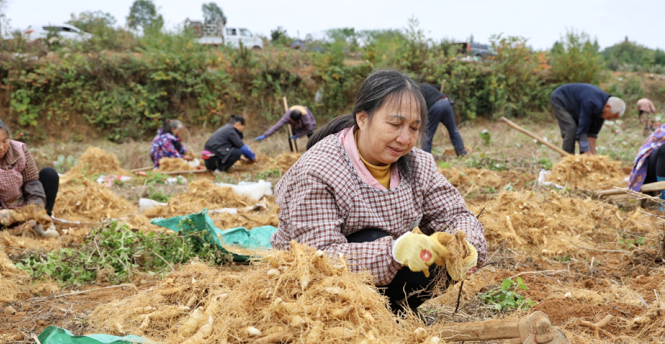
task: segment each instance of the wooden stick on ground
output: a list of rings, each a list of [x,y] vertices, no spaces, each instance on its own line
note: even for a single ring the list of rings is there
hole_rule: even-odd
[[[298,153],[298,149],[296,141],[292,138],[293,136],[292,130],[290,124],[287,124],[289,135],[289,142],[292,143],[292,146],[296,153]],[[289,110],[286,97],[283,97],[283,101],[285,110],[286,113]]]
[[[153,166],[146,166],[148,167],[144,167],[130,170],[131,173],[142,171],[145,171],[150,170],[154,168]]]
[[[660,191],[665,190],[665,181],[660,181],[662,182],[657,182],[653,183],[643,184],[640,191],[644,193],[645,192]],[[601,196],[606,196],[617,195],[625,193],[631,193],[627,188],[613,188],[613,189],[598,191],[597,190],[596,195]]]
[[[158,173],[160,173],[168,175],[182,174],[201,173],[210,172],[206,169],[200,169],[202,170],[197,170],[179,171],[160,172]]]
[[[542,144],[555,151],[563,156],[570,156],[571,154],[552,144],[546,141],[540,137],[533,133],[525,129],[513,122],[504,117],[502,117],[499,119],[514,129],[523,133],[533,138]]]

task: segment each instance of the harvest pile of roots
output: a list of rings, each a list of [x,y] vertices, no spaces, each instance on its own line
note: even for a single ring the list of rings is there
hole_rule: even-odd
[[[290,251],[274,251],[264,260],[253,263],[249,270],[238,272],[216,269],[200,263],[192,263],[178,272],[171,273],[154,289],[143,291],[132,297],[97,307],[89,318],[96,331],[120,335],[138,334],[163,343],[268,343],[291,342],[316,343],[438,343],[433,327],[426,327],[413,316],[398,320],[388,308],[387,301],[373,285],[371,276],[367,273],[353,273],[342,258],[331,259],[324,253],[293,242]]]
[[[303,155],[299,153],[283,153],[274,158],[274,162],[271,162],[268,166],[269,169],[279,169],[282,174],[289,170],[294,163]]]
[[[159,162],[159,171],[163,172],[186,171],[193,170],[196,169],[190,166],[184,159],[178,158],[162,158]]]
[[[70,221],[83,222],[97,222],[112,219],[121,219],[137,212],[136,207],[124,199],[118,196],[106,188],[90,180],[82,179],[80,181],[81,185],[74,185],[68,186],[59,191],[55,204],[53,212],[53,216]]]
[[[0,249],[0,302],[13,302],[23,297],[26,292],[28,296],[30,295],[29,290],[29,284],[31,279],[28,273],[22,270],[17,269],[8,258],[4,251]]]
[[[47,227],[50,226],[52,222],[49,216],[48,216],[44,207],[39,205],[29,204],[25,206],[14,210],[15,214],[14,217],[17,222],[25,222],[33,220],[37,223]]]
[[[622,170],[620,162],[610,161],[609,156],[591,155],[576,155],[565,157],[558,163],[553,166],[549,181],[554,182],[560,185],[568,185],[575,188],[581,188],[587,190],[599,190],[610,189],[614,186],[625,186],[622,182],[627,176]]]
[[[97,174],[116,174],[129,176],[131,172],[121,167],[119,161],[115,155],[107,152],[99,148],[90,146],[86,150],[82,156],[78,159],[78,163],[68,171],[62,179],[65,182],[69,182],[75,179],[80,179],[85,176],[90,177]]]
[[[635,211],[627,214],[621,213],[616,206],[590,199],[563,197],[553,191],[544,194],[524,191],[518,192],[504,191],[492,201],[477,205],[468,205],[475,214],[485,207],[484,214],[479,219],[484,226],[486,239],[490,245],[499,245],[506,241],[505,246],[517,249],[536,250],[547,256],[559,256],[565,254],[586,254],[585,251],[571,242],[586,247],[597,247],[592,238],[602,235],[616,235],[615,228],[634,233],[655,233],[656,224],[652,218]]]
[[[495,190],[501,190],[509,186],[516,190],[522,190],[527,184],[535,179],[534,175],[526,173],[514,171],[494,171],[483,169],[474,169],[476,168],[463,169],[453,168],[440,168],[439,172],[443,174],[449,182],[464,194],[469,192],[478,191],[487,188],[491,188]]]
[[[165,206],[159,206],[146,210],[145,215],[150,218],[160,217],[165,218],[184,215],[199,212],[206,208],[211,211],[210,215],[216,226],[222,229],[236,227],[252,228],[267,225],[278,226],[279,207],[274,202],[274,196],[266,197],[263,206],[250,210],[245,208],[255,208],[256,202],[246,196],[237,195],[231,188],[214,185],[210,180],[202,178],[190,183],[186,192],[171,198]],[[217,213],[213,211],[224,208],[235,208],[239,210],[238,214]]]

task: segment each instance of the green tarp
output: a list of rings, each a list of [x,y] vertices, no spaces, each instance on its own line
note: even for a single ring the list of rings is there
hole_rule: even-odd
[[[204,240],[224,252],[233,255],[233,260],[243,262],[251,258],[251,256],[231,252],[223,246],[235,246],[246,249],[255,249],[260,248],[267,249],[271,249],[270,239],[271,235],[277,231],[277,227],[269,226],[256,227],[250,230],[240,227],[224,230],[215,227],[212,220],[208,214],[207,208],[199,213],[173,217],[168,219],[155,219],[151,220],[152,224],[156,225],[187,234],[192,233],[199,233]]]
[[[144,343],[155,343],[148,339],[132,335],[130,335],[123,337],[101,334],[97,334],[82,336],[75,336],[70,331],[54,326],[48,326],[38,337],[40,343],[45,344],[121,344]]]

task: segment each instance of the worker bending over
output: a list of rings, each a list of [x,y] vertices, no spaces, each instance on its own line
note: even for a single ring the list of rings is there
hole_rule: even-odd
[[[31,223],[32,228],[39,236],[54,237],[59,235],[50,218],[59,188],[59,175],[53,168],[47,167],[39,170],[26,144],[11,139],[11,132],[4,122],[0,120],[0,229],[7,228],[17,223],[15,210],[19,209],[31,204],[46,208],[45,212],[37,219],[37,223]]]
[[[293,145],[296,139],[304,136],[311,137],[314,129],[316,126],[316,121],[312,113],[307,107],[299,105],[294,105],[285,113],[279,121],[262,135],[254,139],[260,142],[273,134],[282,127],[288,123],[291,127],[291,131],[292,135],[289,140],[289,143],[291,151],[295,151],[295,147]]]
[[[662,123],[657,123],[653,121],[652,116],[656,111],[654,104],[648,98],[642,98],[637,101],[638,112],[639,110],[638,116],[640,123],[644,124],[645,126],[643,133],[644,137],[653,131],[654,129],[659,127]]]
[[[423,302],[423,294],[411,295],[412,292],[427,288],[440,271],[444,277],[460,280],[475,266],[481,266],[486,260],[487,248],[482,225],[466,207],[463,197],[438,171],[432,155],[413,147],[427,124],[427,107],[418,85],[407,75],[394,71],[377,71],[369,76],[360,87],[352,114],[338,117],[319,130],[310,138],[306,152],[288,171],[275,187],[276,200],[280,208],[278,231],[271,238],[272,247],[279,249],[289,249],[291,240],[334,254],[342,253],[355,271],[364,270],[372,273],[378,286],[384,286],[393,311],[397,312],[404,303],[414,310]],[[460,231],[465,232],[469,252],[460,269],[449,270],[450,276],[445,275],[445,269],[434,268],[431,276],[428,271],[431,264],[446,265],[444,258],[446,250],[440,239]],[[411,231],[417,227],[425,234],[416,234]],[[411,296],[405,301],[405,293]]]
[[[665,125],[660,125],[647,139],[643,144],[638,152],[629,178],[628,187],[632,190],[639,192],[643,184],[656,182],[665,181],[665,144]],[[665,200],[665,191],[661,191],[660,198]]]
[[[427,104],[428,114],[428,122],[427,127],[422,145],[422,149],[426,152],[431,153],[433,136],[435,136],[439,123],[443,123],[448,132],[457,156],[466,155],[465,147],[461,136],[456,127],[453,109],[450,100],[435,87],[429,84],[420,84],[421,91]]]
[[[611,96],[596,86],[582,83],[573,83],[560,86],[552,93],[550,101],[561,131],[563,140],[563,150],[571,154],[575,154],[575,141],[579,142],[580,154],[596,154],[596,140],[605,120],[615,119],[623,115],[625,111],[625,102],[619,98]]]
[[[182,145],[182,141],[180,135],[185,126],[178,120],[169,119],[164,122],[163,126],[159,130],[152,142],[150,150],[150,156],[155,169],[159,168],[161,158],[180,158],[189,161],[193,161],[194,159],[193,155]]]
[[[231,119],[230,123],[225,125],[214,132],[206,142],[202,154],[202,159],[204,159],[206,168],[211,171],[217,170],[222,172],[227,170],[243,155],[252,162],[258,162],[258,158],[252,151],[243,141],[243,132],[245,128],[245,119],[239,116],[231,115]]]

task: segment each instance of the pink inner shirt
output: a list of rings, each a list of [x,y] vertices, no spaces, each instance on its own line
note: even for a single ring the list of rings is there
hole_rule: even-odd
[[[386,190],[386,188],[377,181],[371,174],[360,158],[359,154],[353,133],[357,127],[343,129],[339,136],[339,140],[344,148],[360,178],[371,187],[381,190]],[[393,163],[391,167],[390,176],[390,189],[396,188],[400,182],[399,172],[396,164]]]

